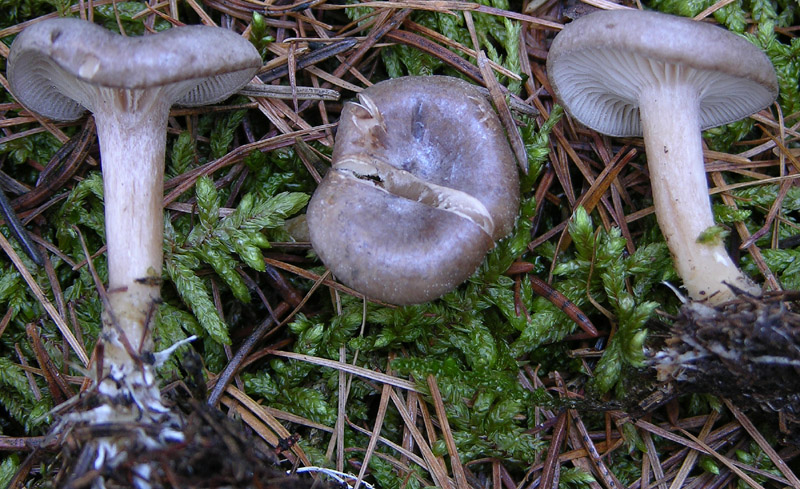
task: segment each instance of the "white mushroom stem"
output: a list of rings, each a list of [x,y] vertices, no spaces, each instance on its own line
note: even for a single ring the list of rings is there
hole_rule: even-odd
[[[153,350],[151,323],[159,299],[163,252],[163,178],[167,120],[171,101],[160,89],[142,90],[120,90],[104,89],[104,98],[92,109],[95,116],[101,153],[104,184],[105,220],[109,278],[108,293],[110,309],[104,316],[104,374],[119,382],[123,379],[146,408],[151,404],[160,406],[159,395],[151,367],[138,361],[137,356]],[[129,355],[125,341],[136,355]]]
[[[744,275],[731,260],[724,246],[718,239],[708,244],[697,241],[702,233],[715,224],[709,198],[704,164],[699,113],[698,89],[689,83],[664,84],[644,90],[640,95],[639,106],[657,220],[673,257],[676,268],[690,297],[695,300],[707,299],[711,304],[718,304],[733,298],[734,294],[724,282],[750,293],[760,296],[760,289]]]

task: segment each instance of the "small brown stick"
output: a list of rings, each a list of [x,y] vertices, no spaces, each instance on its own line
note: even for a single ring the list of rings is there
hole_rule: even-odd
[[[574,207],[583,206],[587,213],[592,213],[599,203],[603,202],[604,206],[610,213],[614,214],[614,207],[607,200],[604,196],[606,192],[618,176],[621,170],[635,157],[637,153],[636,149],[631,149],[624,153],[624,147],[594,180],[587,175],[584,176],[592,183],[590,189],[579,198]],[[568,228],[565,227],[559,240],[557,250],[565,250],[567,246],[571,243],[571,237],[568,233]],[[553,268],[557,262],[554,259]]]
[[[312,87],[274,85],[258,83],[249,83],[237,92],[237,94],[258,98],[290,99],[295,102],[298,100],[321,100],[334,101],[339,99],[340,94],[335,90]],[[299,108],[295,107],[295,112],[298,112]]]
[[[541,219],[543,213],[541,211],[543,205],[547,197],[549,190],[553,183],[555,178],[555,172],[551,164],[547,164],[544,173],[540,178],[534,194],[535,206],[534,216],[532,218],[534,221],[534,227],[531,232],[535,235],[538,227],[538,223]]]
[[[18,467],[16,471],[6,487],[9,489],[14,489],[26,487],[26,481],[32,469],[41,461],[44,454],[37,448],[35,448]],[[1,42],[0,45],[4,45]]]
[[[29,386],[36,400],[40,401],[42,397],[41,391],[40,390],[31,371],[26,369],[25,372],[26,377],[28,380]],[[18,343],[15,343],[14,346],[15,351],[18,357],[19,361],[23,368],[29,367],[28,363]]]
[[[762,274],[765,278],[766,284],[774,290],[783,290],[777,279],[771,270],[767,265],[760,248],[754,244],[747,248],[753,260]],[[737,222],[735,225],[737,231],[744,241],[747,241],[750,235],[749,231],[743,222]],[[713,172],[711,175],[712,180],[716,186],[721,187],[727,184],[720,172]],[[730,195],[723,193],[721,196],[723,203],[736,208],[735,200]]]
[[[232,165],[244,159],[253,151],[258,150],[263,152],[277,149],[295,144],[295,138],[301,137],[305,140],[323,139],[326,135],[323,131],[335,125],[328,124],[277,136],[275,137],[240,146],[218,159],[180,175],[165,182],[165,188],[175,188],[164,197],[164,205],[170,204],[193,186],[198,178],[215,172],[221,169]]]
[[[103,304],[104,309],[111,318],[110,323],[119,335],[119,340],[122,345],[129,356],[133,359],[141,366],[143,360],[135,348],[131,345],[130,340],[120,326],[109,303],[105,287],[96,271],[84,238],[78,227],[74,225],[72,227],[78,236],[85,256],[87,261],[87,265],[94,282],[99,295]],[[104,342],[98,342],[100,346]]]
[[[495,7],[486,6],[473,2],[432,0],[406,0],[397,2],[381,1],[368,1],[355,4],[342,5],[328,4],[319,6],[324,10],[336,10],[355,7],[392,8],[396,9],[403,8],[441,12],[451,14],[455,11],[473,11],[521,21],[553,30],[562,30],[563,24],[520,13]]]
[[[792,487],[800,487],[800,480],[786,463],[782,457],[776,452],[774,448],[763,436],[753,424],[751,420],[728,399],[723,399],[724,403],[743,427],[757,443],[779,470],[787,479]]]
[[[292,434],[271,414],[267,408],[256,402],[246,394],[233,386],[229,386],[226,390],[227,395],[221,402],[241,415],[243,420],[273,446],[278,446],[281,439],[286,440],[293,438]],[[291,453],[297,456],[297,460],[307,466],[312,465],[299,443],[291,444]],[[269,428],[272,432],[260,429],[258,425]],[[288,457],[290,452],[284,452]]]
[[[542,280],[534,276],[530,276],[532,287],[537,294],[547,299],[571,319],[591,338],[595,338],[599,336],[599,332],[588,317],[571,301],[565,296]]]
[[[657,481],[661,481],[665,477],[662,465],[659,459],[659,455],[654,443],[651,435],[648,431],[642,430],[641,436],[648,451],[643,455],[643,464],[646,459]],[[667,489],[667,486],[665,482],[657,483],[658,489]],[[642,487],[648,487],[643,483],[646,481],[642,480]]]
[[[754,245],[758,239],[767,234],[775,219],[781,211],[782,205],[785,198],[788,193],[788,190],[794,186],[794,180],[788,179],[781,182],[777,196],[768,213],[764,220],[764,225],[747,239],[743,241],[739,248],[741,250],[747,249]],[[789,175],[797,174],[800,163],[790,150],[785,147],[780,140],[767,132],[768,137],[774,141],[776,145],[781,151],[793,163],[793,168],[790,168]]]
[[[29,271],[4,236],[0,232],[0,246],[11,260],[31,290],[31,291],[56,324],[59,330],[65,337],[72,348],[77,354],[84,366],[89,365],[89,359],[81,344],[77,340],[67,325],[65,321],[45,295]]]
[[[612,203],[614,211],[614,218],[626,242],[626,249],[630,255],[634,255],[636,251],[636,247],[625,217],[625,213],[622,205],[621,194],[616,185],[614,185],[610,188],[612,196]]]
[[[220,319],[224,324],[226,321],[218,286],[216,281],[212,277],[210,281],[212,292],[212,297],[215,308]],[[232,349],[230,344],[223,344],[223,350],[229,362],[233,356]],[[233,379],[239,389],[244,389],[244,383],[239,375],[234,375]],[[201,400],[205,397],[203,389],[205,386],[202,381],[198,384],[202,386],[200,392],[201,397],[196,398]],[[239,269],[240,275],[245,275],[240,271]]]
[[[492,489],[500,489],[502,482],[500,460],[492,460]]]
[[[580,434],[584,447],[587,451],[590,459],[600,475],[606,486],[612,489],[620,488],[624,487],[615,476],[608,468],[603,461],[588,433],[577,411],[569,408],[569,412],[574,422],[576,428]]]
[[[55,441],[53,437],[45,436],[21,437],[16,437],[4,436],[0,438],[0,452],[11,451],[9,452],[29,451],[37,449],[45,445],[48,445]]]
[[[332,73],[334,77],[340,78],[348,71],[355,68],[355,64],[359,62],[374,45],[389,32],[397,28],[411,13],[412,9],[403,9],[398,11],[393,15],[384,23],[371,31],[367,37],[351,55]],[[327,89],[327,83],[322,86]],[[387,11],[386,16],[390,15]]]
[[[488,63],[488,59],[483,51],[478,51],[478,66],[482,75],[485,84],[489,91],[490,97],[494,105],[500,119],[506,131],[509,142],[514,153],[521,171],[526,175],[528,171],[528,164],[527,153],[521,136],[517,128],[510,110],[506,102],[505,97]]]
[[[323,61],[347,51],[357,44],[356,38],[347,38],[330,44],[321,48],[312,51],[296,58],[296,69],[299,70],[315,65]],[[288,75],[289,69],[288,64],[265,71],[257,76],[265,84]]]
[[[5,219],[5,222],[9,227],[28,256],[37,266],[43,266],[43,259],[35,243],[31,238],[28,232],[14,211],[4,191],[0,190],[0,211]]]
[[[11,194],[20,195],[29,192],[33,188],[20,182],[7,173],[0,171],[0,188],[4,189]],[[40,165],[31,164],[35,168],[40,168]],[[0,144],[4,144],[1,141]]]
[[[718,453],[704,442],[687,431],[682,429],[680,429],[684,436],[685,436],[701,447],[706,452],[733,472],[739,477],[753,488],[756,489],[765,489],[757,482],[735,465],[732,460]]]
[[[434,42],[422,36],[409,32],[401,30],[393,30],[385,35],[386,39],[410,46],[435,57],[441,60],[477,83],[482,83],[483,81],[480,70],[463,58]]]
[[[400,414],[405,424],[409,429],[416,442],[419,449],[422,454],[428,469],[437,485],[441,487],[449,487],[452,482],[448,477],[444,467],[435,456],[430,446],[426,442],[422,434],[414,424],[402,400],[397,394],[394,389],[390,389],[390,396],[397,410]]]
[[[270,286],[278,292],[282,299],[294,307],[298,306],[302,302],[303,296],[283,275],[278,269],[269,265],[265,265],[265,276]]]
[[[351,71],[358,72],[355,68],[355,64],[359,62],[374,45],[391,31],[399,27],[412,12],[410,9],[402,9],[390,16],[390,12],[388,10],[380,14],[379,22],[383,22],[380,26],[372,30],[368,36],[360,43],[357,49],[330,74],[325,74],[336,79],[341,79],[346,72]],[[326,81],[322,84],[322,88],[330,88],[334,84],[330,81]],[[300,108],[301,112],[305,110],[311,102],[307,100]],[[317,71],[309,68],[309,71],[323,78],[321,70]],[[358,77],[360,74],[354,76]]]
[[[632,148],[627,152],[624,147],[595,179],[588,191],[581,196],[578,203],[586,209],[587,213],[591,213],[600,202],[603,196],[618,176],[620,172],[638,153],[636,149]]]
[[[33,350],[49,388],[55,404],[58,405],[74,395],[74,393],[53,363],[42,342],[35,324],[29,323],[26,327],[26,332],[31,341],[31,345]]]
[[[260,323],[253,332],[242,344],[221,373],[217,376],[214,387],[208,397],[207,402],[208,406],[216,406],[228,385],[235,375],[244,360],[261,338],[274,323],[273,317],[271,316]],[[275,308],[275,317],[282,317],[290,308],[289,304],[283,302]]]
[[[307,143],[298,138],[297,137],[295,147],[296,151],[296,155],[300,158],[309,173],[318,185],[321,181],[326,169],[327,169],[322,163],[320,159]]]
[[[408,465],[410,457],[405,452],[411,453],[414,451],[415,442],[407,426],[403,426],[402,447],[405,451],[401,453],[400,462],[405,465]],[[420,402],[418,393],[413,392],[408,392],[406,395],[406,403],[411,419],[416,422],[419,415],[419,406],[423,404]]]
[[[15,313],[15,309],[9,307],[6,312],[0,320],[0,336],[1,338],[11,320]]]
[[[332,288],[340,292],[343,292],[356,297],[363,297],[363,295],[353,289],[339,283],[324,274],[321,276],[303,268],[280,261],[265,257],[265,263],[278,269],[286,271],[307,279],[316,281],[323,277],[322,284]],[[371,302],[389,307],[397,307],[393,305],[375,300],[367,299]]]
[[[588,317],[572,302],[565,296],[548,284],[530,273],[529,277],[531,286],[535,293],[548,300],[571,319],[585,332],[592,337],[597,337],[599,332]],[[527,273],[533,270],[533,264],[522,262],[517,262],[505,273],[512,274]]]
[[[345,449],[345,419],[347,416],[347,402],[349,395],[347,376],[344,371],[338,371],[337,414],[334,429],[334,433],[329,443],[326,459],[330,460],[334,449],[336,453],[335,459],[336,463],[336,470],[340,472],[344,472],[345,457],[344,453]],[[339,360],[342,364],[347,362],[346,347],[342,344],[339,348]],[[342,310],[337,307],[337,312]]]
[[[373,427],[373,429],[356,482],[353,486],[353,489],[358,489],[366,473],[366,471],[377,444],[387,409],[392,387],[388,384],[384,384],[381,393],[378,410]]]
[[[35,189],[18,197],[12,201],[12,206],[19,212],[36,206],[51,197],[53,192],[61,188],[73,177],[87,157],[92,144],[95,140],[94,134],[95,128],[93,118],[89,117],[86,121],[81,131],[63,145],[50,160],[45,168],[40,174]]]
[[[521,277],[518,276],[514,278],[513,292],[515,311],[516,316],[521,316],[519,315],[524,314],[527,321],[530,321],[531,317],[527,309],[524,305],[521,294]]]
[[[684,487],[686,481],[696,462],[700,452],[694,451],[690,451],[684,458],[680,467],[672,482],[671,487]],[[705,439],[706,441],[714,425],[719,418],[719,413],[712,411],[711,415],[709,415],[698,437],[701,440]]]
[[[20,116],[12,118],[0,120],[0,128],[6,128],[24,124],[28,124],[32,122],[36,122],[35,118],[31,116]]]
[[[445,36],[434,30],[412,21],[408,21],[404,23],[405,28],[409,29],[429,38],[448,47],[455,49],[464,53],[468,56],[473,57],[477,59],[477,55],[475,50],[467,47]],[[492,69],[502,75],[514,80],[521,81],[522,77],[501,65],[491,60],[487,61]]]
[[[323,3],[328,0],[302,0],[302,1],[286,5],[276,6],[267,6],[264,10],[265,15],[273,15],[286,12],[298,12],[315,7],[317,5]]]

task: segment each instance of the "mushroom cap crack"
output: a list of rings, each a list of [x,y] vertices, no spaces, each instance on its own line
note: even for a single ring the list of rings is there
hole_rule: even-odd
[[[342,113],[333,154],[333,165],[310,201],[307,217],[312,244],[322,260],[340,281],[371,298],[399,304],[419,303],[438,297],[468,278],[477,268],[495,241],[508,235],[513,227],[519,204],[518,178],[514,158],[501,125],[491,105],[475,86],[451,77],[432,76],[399,78],[379,83],[360,93],[358,102],[346,103]]]
[[[346,178],[354,178],[363,184],[372,186],[392,195],[413,201],[463,217],[479,227],[490,237],[494,235],[494,223],[491,215],[481,201],[465,192],[424,181],[407,171],[395,168],[386,162],[375,159],[367,160],[351,157],[337,163],[333,170],[340,172]]]

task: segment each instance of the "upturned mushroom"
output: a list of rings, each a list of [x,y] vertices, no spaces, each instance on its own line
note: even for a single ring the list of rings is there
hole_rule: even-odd
[[[249,41],[226,29],[203,26],[176,27],[155,35],[136,38],[118,36],[95,24],[75,19],[60,18],[39,22],[25,29],[14,41],[8,59],[8,77],[13,94],[25,108],[42,116],[59,120],[75,120],[88,110],[94,114],[100,146],[104,184],[105,222],[108,262],[108,307],[104,313],[102,339],[104,343],[103,370],[97,390],[112,399],[126,397],[134,401],[128,406],[117,404],[101,421],[158,419],[166,410],[162,405],[151,362],[143,361],[152,350],[153,344],[149,321],[159,300],[163,252],[163,179],[167,118],[172,104],[201,105],[221,101],[251,80],[261,63],[259,54]]]
[[[719,305],[735,296],[726,284],[759,296],[761,290],[735,266],[722,243],[700,239],[704,232],[715,225],[709,198],[703,157],[702,130],[742,119],[770,105],[777,97],[777,81],[772,63],[758,48],[744,39],[716,26],[660,13],[633,10],[597,11],[568,24],[554,39],[547,60],[548,76],[557,98],[571,116],[590,128],[611,136],[644,137],[648,165],[657,220],[674,259],[675,266],[691,298]]]
[[[440,76],[396,78],[373,85],[359,94],[357,102],[347,103],[342,112],[332,157],[332,165],[310,201],[307,217],[312,245],[322,260],[339,280],[370,298],[401,304],[419,303],[439,297],[465,280],[475,271],[494,242],[510,234],[518,211],[518,177],[513,155],[494,109],[477,88],[462,80]]]

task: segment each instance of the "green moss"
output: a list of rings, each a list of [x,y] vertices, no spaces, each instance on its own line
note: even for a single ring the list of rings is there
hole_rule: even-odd
[[[339,361],[341,351],[348,363],[417,380],[424,401],[431,402],[425,377],[435,375],[462,463],[496,456],[516,475],[547,454],[548,440],[536,434],[537,410],[577,407],[544,389],[524,389],[519,373],[530,365],[543,376],[556,370],[586,395],[585,406],[597,406],[629,394],[622,378],[643,365],[643,347],[657,308],[673,313],[680,302],[661,282],[677,280],[669,253],[652,215],[630,224],[635,252],[631,252],[620,229],[603,227],[597,214],[555,206],[552,197],[562,191],[555,183],[537,216],[533,195],[550,162],[550,133],[564,113],[554,105],[548,119],[519,117],[520,132],[528,155],[529,174],[521,176],[522,205],[513,234],[496,245],[470,280],[441,299],[417,306],[386,308],[341,293],[336,304],[324,288],[311,297],[305,310],[275,334],[288,350]],[[222,345],[235,343],[269,314],[254,287],[274,305],[281,299],[264,279],[264,257],[273,242],[289,240],[282,228],[284,219],[300,214],[316,185],[292,147],[267,152],[253,151],[238,164],[201,179],[177,201],[193,206],[193,215],[169,210],[165,225],[164,303],[158,312],[157,343],[161,349],[194,333],[201,338],[186,349],[198,350],[209,372],[218,372],[229,362]],[[25,340],[24,325],[36,321],[51,344],[61,337],[12,265],[0,263],[0,305],[11,311],[9,324],[0,340],[0,403],[5,411],[0,427],[13,433],[42,433],[51,421],[42,415],[53,401],[35,399],[15,359],[14,344],[21,343],[25,357],[33,359]],[[273,358],[249,365],[242,375],[246,392],[260,402],[332,427],[338,412],[339,372],[303,362]],[[793,0],[741,0],[716,11],[714,19],[764,49],[777,68],[781,90],[780,106],[786,116],[799,111],[800,41],[781,34],[774,27],[797,25],[797,6]],[[104,245],[102,176],[96,168],[81,175],[64,200],[45,211],[41,235],[55,244],[73,263],[85,260],[80,235],[92,254]],[[244,122],[258,138],[269,131],[259,114],[235,111],[192,116],[192,130],[168,137],[167,176],[172,178],[225,155],[244,139]],[[53,255],[54,270],[90,349],[98,335],[102,305],[86,266],[76,269]],[[506,18],[473,13],[478,43],[491,59],[517,74],[522,24]],[[60,145],[51,135],[38,134],[1,145],[6,172],[31,185],[39,174],[30,161],[45,165]],[[761,185],[733,191],[739,209],[715,205],[717,221],[728,226],[742,222],[754,233],[779,195],[777,185]],[[385,46],[375,61],[373,80],[410,74],[459,74],[435,59],[406,46]],[[603,333],[601,340],[573,336],[582,331],[558,305],[534,293],[526,274],[506,275],[511,264],[523,263],[542,280],[552,274],[552,287],[573,302]],[[398,454],[380,443],[370,463],[371,477],[381,487],[421,487],[431,482],[427,471],[411,463],[411,473],[403,473],[381,456],[394,457]],[[626,485],[638,477],[645,446],[631,423],[623,424],[627,450],[615,450],[605,461]],[[800,288],[800,256],[796,248],[770,249],[770,234],[758,242],[767,265],[786,288]],[[354,377],[345,408],[350,422],[371,428],[381,386]],[[416,11],[411,19],[472,49],[463,13],[448,14]],[[0,22],[9,25],[46,11],[65,10],[66,3],[0,0]],[[763,136],[751,120],[705,132],[710,146],[725,152],[744,139]],[[792,186],[781,203],[778,239],[785,240],[797,232],[800,191]],[[329,432],[291,425],[302,436],[300,444],[315,464],[325,466]],[[659,0],[646,6],[691,17],[713,4],[714,0]],[[557,251],[557,237],[531,251],[530,239],[569,218],[569,245]],[[126,32],[140,33],[142,2],[117,3]],[[272,29],[262,16],[253,15],[250,38],[264,55]],[[560,488],[587,488],[595,479],[576,468],[561,469]],[[399,444],[403,435],[403,420],[390,404],[381,435]],[[706,395],[683,400],[690,414],[706,414],[720,405]],[[357,459],[369,437],[346,428],[345,446]],[[323,270],[311,251],[292,255],[299,265],[320,274]],[[743,447],[740,459],[772,471],[755,447]],[[309,290],[313,282],[286,272],[283,277],[301,294]],[[165,380],[181,376],[177,356],[159,371]],[[15,457],[6,457],[0,466],[0,484],[20,463]],[[116,20],[108,5],[97,11],[101,21],[116,29]],[[92,260],[102,281],[107,277],[103,255]],[[31,265],[38,282],[52,295],[48,277]],[[586,423],[594,430],[603,422],[587,408]],[[353,20],[371,12],[362,7],[345,11]],[[499,77],[512,93],[520,93],[520,83]],[[508,9],[502,0],[481,0],[481,4]],[[432,447],[437,455],[448,452],[441,440]],[[752,260],[744,259],[745,271],[758,273]],[[577,347],[592,353],[584,359],[575,355]],[[576,172],[573,184],[577,190],[585,183]],[[308,143],[327,156],[329,147]],[[713,472],[713,464],[703,461],[703,469]],[[476,472],[491,469],[475,462]],[[476,61],[457,49],[454,54]],[[649,204],[634,202],[638,210]]]

